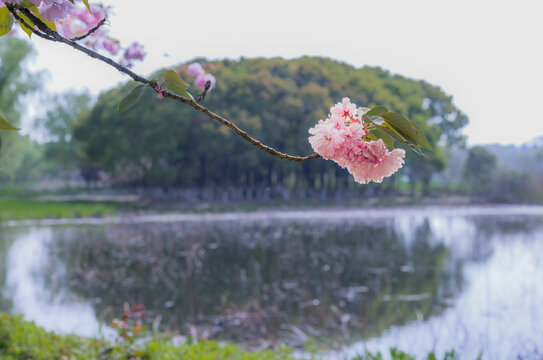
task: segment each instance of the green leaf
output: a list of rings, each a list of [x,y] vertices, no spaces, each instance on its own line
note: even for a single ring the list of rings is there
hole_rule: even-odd
[[[400,134],[393,129],[390,128],[386,126],[382,125],[375,124],[376,128],[380,129],[381,130],[399,142],[405,145],[409,145],[409,142]]]
[[[0,129],[5,130],[20,130],[20,129],[13,126],[7,122],[4,118],[0,116]]]
[[[118,111],[119,115],[121,113],[131,106],[139,99],[143,92],[146,86],[142,84],[135,87],[129,92],[125,95],[125,96],[120,102],[118,106]]]
[[[426,137],[424,133],[421,128],[414,123],[413,122],[413,126],[417,129],[419,136],[419,140],[421,145],[426,148],[433,151],[433,150]]]
[[[419,147],[411,144],[406,145],[414,152],[421,156],[425,157],[427,156],[423,153]]]
[[[88,0],[83,0],[83,2],[89,11],[89,13],[91,13],[92,15],[92,13]]]
[[[172,83],[184,88],[185,89],[189,87],[182,79],[176,71],[172,70],[166,70],[164,73],[164,81],[167,82]]]
[[[192,95],[186,91],[183,87],[180,86],[175,83],[168,82],[167,84],[166,82],[166,88],[172,92],[176,94],[180,95],[189,99],[193,99]]]
[[[372,116],[379,116],[381,113],[388,112],[388,109],[385,107],[374,107],[366,113],[364,114],[371,117]]]
[[[28,8],[36,5],[33,4],[33,3],[28,0],[23,0],[22,2],[18,4],[17,8]]]
[[[27,24],[32,28],[34,27],[34,23],[24,14],[20,12],[18,12],[19,17],[23,20],[25,24]],[[20,28],[31,38],[32,32],[28,27],[20,23],[19,24]]]
[[[385,131],[377,127],[373,129],[369,132],[379,139],[382,139],[385,144],[390,148],[394,148],[393,139],[391,135],[390,135]]]
[[[393,139],[407,146],[421,156],[425,156],[420,149],[419,144],[432,150],[420,128],[411,121],[396,113],[390,112],[381,112],[377,119],[384,120],[382,123],[377,122],[370,118],[367,113],[363,115],[363,119],[369,126],[369,130],[372,135],[370,138],[381,138],[387,146],[393,148]]]
[[[35,6],[28,7],[32,12],[37,17],[51,29],[51,30],[56,31],[56,27],[55,23],[50,21],[43,18],[39,12],[39,9]]]
[[[417,146],[420,145],[419,137],[418,132],[414,125],[411,121],[399,114],[392,112],[384,112],[379,115],[395,130],[411,143]]]
[[[379,138],[370,132],[369,134],[368,132],[367,139],[369,139],[371,141],[377,141]]]
[[[3,36],[7,34],[11,31],[14,21],[7,7],[4,7],[0,8],[0,36]]]

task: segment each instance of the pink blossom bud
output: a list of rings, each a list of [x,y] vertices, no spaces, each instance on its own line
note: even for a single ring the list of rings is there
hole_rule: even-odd
[[[188,73],[192,76],[198,77],[203,75],[205,72],[203,68],[200,63],[195,62],[188,65],[187,69]]]
[[[66,0],[44,0],[40,9],[40,14],[46,19],[55,22],[62,20],[66,18],[71,14],[74,9],[74,5],[70,2]]]
[[[113,55],[117,55],[118,51],[119,53],[120,48],[118,40],[115,40],[110,38],[106,38],[102,43],[103,48],[107,51]]]
[[[214,87],[216,80],[214,76],[212,74],[206,73],[205,75],[197,77],[195,82],[196,86],[204,90],[206,82],[209,81],[211,82],[210,90]]]

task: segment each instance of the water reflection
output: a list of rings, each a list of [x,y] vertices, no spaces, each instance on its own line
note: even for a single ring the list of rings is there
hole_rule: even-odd
[[[483,353],[485,359],[541,359],[543,347],[543,219],[528,218],[498,219],[488,218],[471,220],[476,241],[471,256],[462,256],[475,261],[468,261],[463,267],[463,277],[467,279],[466,287],[447,310],[441,315],[424,322],[415,322],[405,326],[393,326],[378,337],[354,345],[342,352],[341,357],[358,353],[366,348],[385,350],[392,345],[397,346],[421,357],[426,351],[432,350],[442,354],[453,346],[462,354],[462,358],[474,358]]]
[[[9,299],[10,308],[11,312],[24,314],[26,319],[34,321],[50,330],[67,333],[76,333],[89,336],[108,332],[107,328],[102,328],[91,305],[73,294],[62,283],[68,276],[63,261],[57,261],[49,256],[48,247],[53,239],[53,230],[45,228],[40,229],[31,229],[19,236],[10,247],[6,257],[6,274],[3,292],[3,297]],[[45,271],[51,272],[51,276],[44,276]]]
[[[389,221],[331,223],[309,222],[238,223],[214,222],[103,226],[57,230],[55,243],[50,248],[51,257],[65,258],[72,290],[86,298],[95,299],[97,311],[109,316],[126,300],[144,304],[157,316],[161,316],[163,327],[187,331],[195,325],[201,336],[233,339],[237,341],[286,340],[302,343],[313,337],[319,338],[357,335],[364,337],[378,333],[392,324],[401,324],[417,317],[426,317],[441,310],[438,294],[439,282],[446,276],[444,266],[448,251],[443,244],[431,241],[428,221],[412,229],[418,234],[413,242],[405,241]]]
[[[310,217],[305,213],[298,217],[230,216],[221,220],[203,217],[182,221],[153,221],[91,225],[85,224],[12,229],[1,234],[0,246],[8,248],[4,295],[13,303],[13,309],[50,328],[89,333],[98,331],[97,319],[109,322],[119,311],[125,301],[144,304],[150,311],[151,319],[160,320],[162,328],[210,338],[228,339],[260,346],[286,341],[294,345],[315,341],[328,347],[355,343],[339,356],[362,350],[398,346],[415,353],[456,348],[464,354],[518,354],[543,342],[543,265],[540,259],[543,248],[543,216],[510,213],[505,216],[467,216],[460,214],[441,214],[431,210],[392,216],[332,216]]]

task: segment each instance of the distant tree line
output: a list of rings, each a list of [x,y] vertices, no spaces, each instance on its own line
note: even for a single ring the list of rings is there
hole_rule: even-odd
[[[474,146],[468,150],[463,169],[463,175],[470,195],[476,200],[503,203],[526,202],[543,202],[543,178],[538,167],[542,162],[537,155],[543,153],[543,149],[526,149],[522,152],[515,148],[507,150],[507,147],[491,146]],[[509,167],[499,167],[499,160],[517,158],[516,168],[527,166],[533,167],[533,171],[525,171],[521,172],[513,170]],[[526,155],[535,155],[533,159],[526,159]],[[499,159],[491,150],[493,150],[501,155]]]
[[[452,98],[436,86],[389,73],[381,68],[365,67],[360,69],[325,58],[305,57],[296,60],[272,59],[251,59],[212,61],[198,60],[220,80],[205,101],[208,107],[226,116],[264,142],[286,152],[302,155],[311,154],[307,130],[325,116],[330,106],[346,95],[361,106],[384,105],[409,117],[425,131],[435,151],[422,157],[408,151],[405,166],[397,175],[381,184],[356,185],[348,173],[330,161],[319,159],[300,164],[278,159],[254,149],[231,132],[187,107],[158,99],[150,90],[136,106],[121,114],[117,113],[117,105],[132,84],[128,83],[104,93],[95,101],[85,93],[42,94],[46,111],[36,120],[34,128],[24,130],[40,134],[40,142],[18,133],[2,133],[0,139],[0,184],[39,182],[46,178],[66,181],[78,174],[89,184],[100,182],[120,188],[138,188],[159,196],[177,196],[188,200],[255,199],[315,197],[322,199],[348,198],[355,194],[428,193],[436,189],[473,197],[474,201],[509,202],[543,202],[543,147],[541,143],[520,147],[493,145],[462,150],[465,140],[460,130],[467,124],[467,117],[453,105]],[[14,38],[3,38],[0,42],[0,102],[2,114],[20,125],[19,119],[25,112],[20,99],[38,91],[44,74],[32,74],[26,68],[26,61],[32,53],[31,45]],[[185,79],[191,79],[184,64],[177,69]]]

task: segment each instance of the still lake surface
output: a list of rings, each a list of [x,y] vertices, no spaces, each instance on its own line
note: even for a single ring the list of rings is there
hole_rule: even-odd
[[[367,350],[376,351],[395,346],[415,355],[423,355],[430,351],[441,353],[453,348],[467,359],[483,355],[483,359],[542,358],[543,354],[543,206],[499,206],[495,207],[446,207],[257,212],[253,213],[152,215],[120,218],[7,222],[0,225],[0,310],[19,313],[50,330],[88,335],[113,333],[109,325],[114,318],[119,318],[124,303],[145,305],[152,326],[186,335],[240,342],[250,347],[269,346],[286,342],[296,347],[306,345],[317,346],[328,357],[341,359]]]

